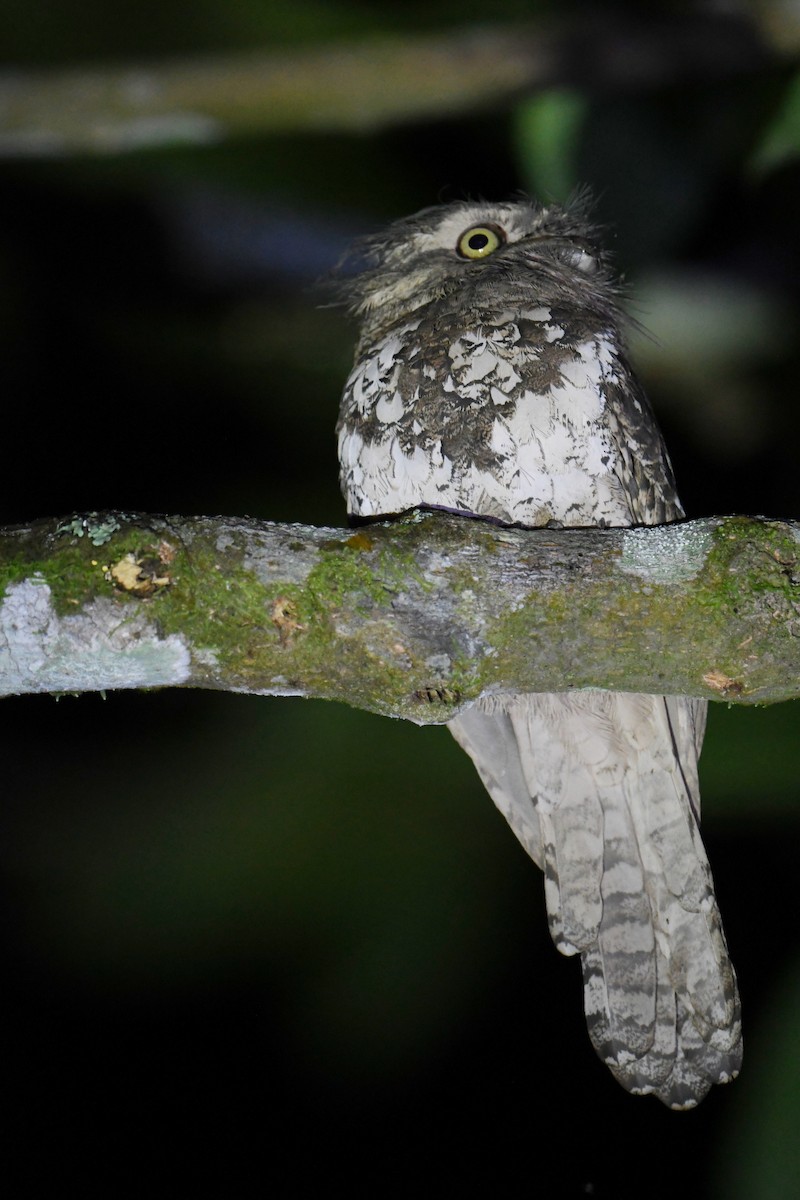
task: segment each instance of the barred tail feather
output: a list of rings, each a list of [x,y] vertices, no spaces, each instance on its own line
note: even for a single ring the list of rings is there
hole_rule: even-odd
[[[553,940],[562,953],[581,953],[587,1025],[594,1048],[622,1085],[636,1094],[654,1094],[673,1108],[693,1107],[713,1084],[735,1078],[741,1062],[741,1023],[737,984],[727,951],[707,857],[700,837],[697,762],[706,711],[701,701],[638,695],[587,692],[513,697],[480,702],[450,725],[457,739],[473,757],[486,786],[527,850],[545,871],[545,895]]]

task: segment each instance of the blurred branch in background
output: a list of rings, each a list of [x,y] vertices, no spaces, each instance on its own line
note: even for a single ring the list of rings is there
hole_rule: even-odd
[[[219,55],[200,59],[34,72],[4,72],[0,77],[0,154],[45,156],[75,153],[116,153],[164,143],[205,143],[253,132],[371,131],[404,122],[447,118],[514,98],[527,91],[575,84],[608,90],[650,89],[695,80],[727,79],[753,73],[800,47],[800,23],[769,21],[770,5],[750,18],[703,12],[639,20],[612,14],[559,23],[472,26],[441,35],[374,36],[321,48]]]
[[[693,695],[760,704],[800,696],[800,526],[737,516],[651,528],[520,530],[450,515],[416,512],[353,532],[218,518],[166,518],[108,512],[6,531],[0,538],[5,594],[0,611],[0,692],[6,694],[165,686],[193,686],[253,693],[327,698],[423,724],[440,724],[481,695],[597,686],[626,691]]]

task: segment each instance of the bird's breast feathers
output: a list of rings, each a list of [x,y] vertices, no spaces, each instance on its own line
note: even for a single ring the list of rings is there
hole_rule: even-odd
[[[623,470],[608,423],[609,388],[623,381],[614,334],[583,329],[570,336],[550,308],[540,307],[514,314],[506,312],[456,327],[429,317],[415,317],[396,327],[361,355],[346,385],[339,427],[339,443],[343,485],[351,514],[366,517],[426,505],[469,511],[527,525],[541,525],[552,519],[571,525],[623,525],[632,522],[630,502],[619,473]]]

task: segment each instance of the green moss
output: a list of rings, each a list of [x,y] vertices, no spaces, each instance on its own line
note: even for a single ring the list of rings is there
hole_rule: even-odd
[[[704,608],[724,608],[736,616],[740,610],[748,610],[758,602],[756,597],[765,592],[780,592],[788,601],[797,595],[796,577],[798,556],[797,545],[790,533],[778,524],[749,518],[726,518],[714,532],[713,546],[707,557],[696,602]]]
[[[286,589],[294,597],[303,629],[294,648],[297,665],[313,679],[315,687],[323,695],[331,693],[324,662],[330,661],[331,645],[335,641],[334,624],[346,627],[349,613],[366,614],[385,601],[387,591],[391,591],[392,570],[387,568],[389,555],[371,540],[368,533],[357,533],[342,539],[329,541],[322,546],[320,556],[302,588]],[[389,636],[383,637],[379,627],[372,630],[368,645],[362,628],[349,649],[346,641],[337,648],[337,696],[352,680],[352,694],[359,697],[358,704],[378,712],[389,711],[398,692],[402,694],[407,668],[391,651]]]
[[[337,660],[336,698],[349,691],[358,698],[358,706],[380,713],[393,713],[414,718],[424,713],[426,722],[431,720],[431,704],[441,711],[442,722],[460,705],[465,687],[474,688],[474,665],[454,663],[442,679],[415,658],[412,648],[400,646],[389,622],[364,625],[361,619],[376,609],[385,609],[388,600],[415,587],[424,591],[434,586],[421,572],[415,556],[418,520],[393,522],[391,543],[381,536],[382,527],[368,528],[322,543],[319,557],[302,588],[285,588],[296,607],[302,628],[292,646],[294,663],[318,695],[330,691],[324,664],[330,661],[334,641]],[[354,614],[352,643],[340,636],[347,630],[350,614]]]
[[[57,614],[72,613],[100,591],[113,589],[105,580],[103,572],[108,563],[104,555],[101,559],[95,547],[86,541],[75,545],[65,545],[41,565],[41,574],[51,588],[53,604]]]
[[[198,657],[205,650],[211,654],[215,663],[230,668],[243,683],[259,663],[265,638],[278,636],[270,620],[269,594],[254,573],[243,566],[244,549],[234,536],[222,551],[200,539],[195,539],[188,548],[178,545],[176,557],[169,565],[171,581],[165,592],[152,598],[154,613],[164,633],[184,633]]]
[[[521,657],[542,660],[541,649],[553,667],[553,690],[574,687],[597,686],[599,681],[611,688],[640,680],[653,682],[663,676],[663,664],[669,660],[671,676],[682,673],[686,689],[695,694],[703,690],[701,666],[684,647],[697,642],[690,634],[699,618],[694,608],[700,583],[696,578],[669,584],[618,572],[611,561],[596,560],[584,590],[578,574],[561,586],[551,585],[546,592],[532,592],[518,611],[502,615],[487,634],[496,653],[487,666],[501,678],[515,673]],[[596,639],[600,661],[599,675],[597,652],[592,654],[591,680],[586,676],[580,652],[588,637]]]
[[[11,585],[31,578],[47,583],[35,564],[14,559],[0,564],[0,596],[4,596]]]
[[[43,550],[41,540],[31,538],[14,547],[16,554],[0,564],[0,590],[5,593],[10,584],[29,579],[47,584],[52,594],[52,602],[57,614],[73,613],[95,595],[104,589],[104,569],[106,558],[99,559],[97,548],[87,541],[60,544]]]
[[[320,601],[326,610],[329,606],[346,602],[370,609],[374,604],[381,602],[387,589],[375,568],[380,565],[385,565],[386,554],[374,548],[374,544],[363,534],[358,534],[346,539],[329,541],[322,544],[319,560],[312,569],[306,583],[306,589],[312,599]]]

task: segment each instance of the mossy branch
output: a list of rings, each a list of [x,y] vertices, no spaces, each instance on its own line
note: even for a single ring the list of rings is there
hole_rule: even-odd
[[[422,723],[440,723],[481,694],[591,687],[701,696],[742,703],[773,702],[800,695],[800,524],[742,517],[716,518],[650,528],[599,530],[508,529],[466,517],[424,512],[351,531],[223,518],[192,518],[93,513],[0,531],[0,694],[185,686],[326,698]]]
[[[750,73],[763,67],[773,54],[783,55],[792,47],[784,19],[775,33],[766,18],[697,13],[632,23],[627,16],[618,22],[605,10],[601,18],[458,28],[439,34],[374,35],[347,42],[273,52],[231,53],[200,59],[105,66],[90,65],[54,71],[7,71],[0,74],[0,153],[47,156],[68,153],[114,153],[163,144],[216,141],[243,134],[327,131],[361,132],[417,120],[438,120],[508,102],[535,89],[554,86],[651,87]]]

